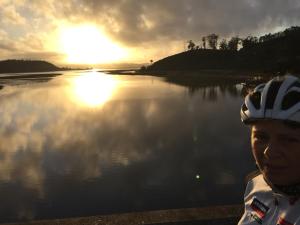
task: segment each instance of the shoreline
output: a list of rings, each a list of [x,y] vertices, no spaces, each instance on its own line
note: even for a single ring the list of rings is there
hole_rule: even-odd
[[[148,75],[165,77],[166,76],[182,76],[180,77],[187,76],[208,76],[206,75],[213,76],[224,76],[243,77],[247,76],[251,77],[256,76],[271,76],[276,74],[280,75],[279,74],[278,72],[257,71],[237,70],[222,70],[214,69],[192,70],[143,70],[137,69],[139,70],[133,69],[119,70],[115,69],[117,70],[111,70],[107,71],[103,70],[99,70],[99,72],[103,72],[108,74],[129,75]]]
[[[55,73],[36,73],[20,74],[0,74],[0,79],[21,79],[38,78],[51,78],[57,76],[62,75],[62,73],[58,73],[59,72]]]
[[[266,72],[252,71],[221,70],[207,70],[187,71],[189,70],[181,71],[176,70],[168,71],[162,71],[146,72],[142,72],[139,70],[135,70],[133,73],[133,70],[115,70],[111,71],[100,71],[107,74],[112,75],[117,75],[146,76],[161,77],[167,82],[191,88],[199,88],[204,86],[227,85],[231,85],[242,84],[245,86],[249,87],[255,86],[260,83],[265,82],[278,74]]]

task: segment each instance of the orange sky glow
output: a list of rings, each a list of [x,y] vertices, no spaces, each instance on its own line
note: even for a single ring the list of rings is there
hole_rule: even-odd
[[[114,42],[102,32],[96,26],[92,25],[81,25],[77,26],[72,26],[61,28],[59,33],[57,51],[61,52],[65,56],[64,63],[85,64],[93,64],[104,63],[117,62],[123,60],[128,56],[129,52],[125,48]]]

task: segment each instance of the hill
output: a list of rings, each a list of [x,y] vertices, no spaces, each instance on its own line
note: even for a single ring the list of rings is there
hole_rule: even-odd
[[[60,68],[48,62],[39,60],[3,60],[5,61],[0,61],[0,73],[10,73],[29,72],[45,72],[63,70],[65,69],[61,68]]]
[[[188,71],[211,70],[223,70],[257,72],[274,72],[278,73],[293,72],[300,72],[300,27],[292,27],[281,32],[265,35],[258,38],[250,36],[244,39],[239,39],[243,47],[239,50],[217,49],[200,49],[198,48],[183,52],[161,59],[149,66],[141,68],[141,71],[145,73],[158,73],[166,71]]]
[[[174,70],[191,70],[212,69],[231,69],[233,64],[236,60],[237,54],[235,51],[226,50],[226,51],[221,50],[203,49],[199,49],[197,50],[193,50],[180,53],[162,59],[154,63],[147,68],[148,71],[154,71],[167,70],[165,71]]]

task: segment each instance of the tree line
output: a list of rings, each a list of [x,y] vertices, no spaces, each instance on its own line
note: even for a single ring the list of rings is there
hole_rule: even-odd
[[[187,51],[181,52],[174,55],[168,56],[155,62],[151,61],[151,65],[142,68],[143,71],[151,71],[151,73],[158,71],[191,71],[212,69],[217,70],[273,72],[284,74],[286,72],[300,72],[300,27],[291,27],[283,31],[271,34],[271,33],[258,37],[250,35],[244,38],[236,36],[229,39],[220,39],[218,34],[211,34],[201,38],[200,44],[196,45],[191,39],[187,43]]]
[[[192,40],[187,41],[187,50],[209,49],[217,50],[215,49],[224,50],[232,50],[237,51],[239,47],[243,40],[237,36],[230,39],[228,41],[225,39],[223,38],[219,43],[219,35],[213,33],[206,36],[203,36],[199,45],[195,45],[197,44]]]
[[[260,43],[268,42],[268,41],[284,37],[292,33],[298,32],[300,31],[300,27],[294,26],[293,26],[281,32],[278,32],[273,34],[269,33],[265,35],[259,37],[250,35],[244,38],[239,38],[241,37],[237,36],[232,37],[228,40],[224,38],[220,40],[220,36],[217,34],[213,33],[208,35],[201,38],[201,42],[198,45],[192,40],[187,41],[187,49],[188,51],[201,49],[226,50],[237,51],[242,48],[247,49],[252,47]]]

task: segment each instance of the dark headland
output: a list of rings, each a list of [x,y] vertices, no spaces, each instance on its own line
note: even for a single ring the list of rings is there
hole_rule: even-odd
[[[210,71],[215,74],[219,72],[223,74],[241,74],[250,73],[271,74],[300,73],[300,27],[291,27],[283,31],[272,34],[267,34],[260,37],[249,36],[243,39],[234,36],[230,41],[222,40],[218,49],[215,43],[209,50],[205,45],[197,46],[191,40],[189,44],[188,50],[159,60],[147,66],[143,66],[137,73],[164,75],[185,74],[181,72],[198,72],[209,73]]]
[[[17,73],[36,72],[47,72],[63,70],[63,68],[60,68],[48,62],[39,60],[23,60],[9,59],[11,60],[6,60],[0,61],[0,73]]]
[[[76,70],[82,70],[82,67],[81,69],[75,68],[59,67],[49,62],[41,60],[25,60],[13,59],[10,59],[6,60],[0,61],[0,73],[20,73],[41,72],[52,72],[57,71]],[[84,68],[87,69],[91,69],[89,68]]]

